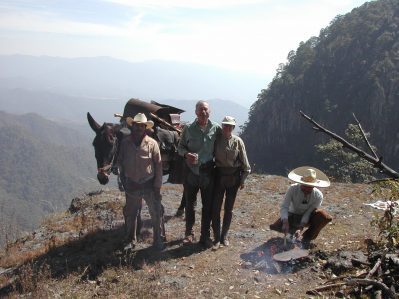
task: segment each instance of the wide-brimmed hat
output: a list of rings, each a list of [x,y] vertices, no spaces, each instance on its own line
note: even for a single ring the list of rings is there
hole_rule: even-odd
[[[132,126],[134,124],[132,123],[146,124],[146,128],[148,129],[153,127],[154,126],[154,122],[150,120],[151,121],[148,121],[146,115],[143,113],[139,113],[135,115],[134,118],[128,117],[126,118],[126,122],[128,126]]]
[[[330,182],[327,176],[320,170],[316,168],[309,166],[303,166],[297,168],[293,170],[288,174],[288,178],[293,181],[300,184],[309,186],[318,187],[326,187],[330,186]]]
[[[226,125],[230,125],[234,126],[236,125],[236,121],[235,121],[234,117],[230,116],[225,116],[222,121],[221,123]]]

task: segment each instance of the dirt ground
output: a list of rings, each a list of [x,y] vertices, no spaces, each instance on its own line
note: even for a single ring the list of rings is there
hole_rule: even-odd
[[[363,204],[375,201],[371,196],[369,185],[332,183],[330,187],[323,190],[324,196],[323,206],[333,217],[333,221],[323,230],[315,241],[308,258],[296,262],[280,263],[273,261],[272,254],[281,251],[282,235],[270,230],[269,225],[279,216],[279,205],[289,185],[289,179],[278,176],[252,174],[248,179],[245,189],[240,191],[237,198],[229,238],[231,244],[216,251],[204,250],[197,244],[183,247],[184,227],[184,218],[173,217],[180,202],[182,189],[180,185],[164,185],[162,191],[166,217],[167,247],[163,252],[156,252],[150,245],[152,239],[148,211],[144,209],[143,214],[145,225],[142,242],[132,251],[124,251],[119,244],[123,234],[122,217],[123,194],[112,188],[80,199],[77,211],[53,216],[41,229],[12,244],[0,256],[0,271],[19,267],[14,273],[14,278],[10,275],[0,281],[3,285],[1,294],[13,297],[49,297],[168,298],[308,298],[307,291],[321,285],[335,275],[324,267],[328,257],[341,250],[361,250],[366,253],[365,238],[377,239],[377,230],[370,225],[374,213],[381,213]],[[198,203],[195,228],[199,237],[200,205]],[[333,293],[323,293],[325,297]]]

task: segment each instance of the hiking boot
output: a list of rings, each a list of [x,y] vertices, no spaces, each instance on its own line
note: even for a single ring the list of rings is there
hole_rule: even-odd
[[[307,239],[303,238],[301,241],[301,248],[304,249],[310,249],[311,247],[311,241]]]
[[[183,245],[189,245],[193,243],[195,239],[194,236],[195,235],[190,235],[186,236],[183,240]]]
[[[229,247],[230,243],[228,239],[226,238],[222,240],[222,244],[227,247],[228,245]]]
[[[208,249],[213,247],[213,243],[211,239],[209,238],[205,238],[207,239],[200,239],[199,244],[205,248]]]
[[[124,251],[133,250],[136,246],[136,244],[132,241],[128,242],[123,242],[123,249]]]
[[[215,242],[212,248],[213,251],[215,251],[219,249],[220,247],[220,242]]]

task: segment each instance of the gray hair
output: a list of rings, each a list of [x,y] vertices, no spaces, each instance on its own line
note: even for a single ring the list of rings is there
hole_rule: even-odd
[[[207,104],[209,106],[210,106],[208,102],[204,100],[200,100],[196,103],[195,110],[197,110],[200,105]]]

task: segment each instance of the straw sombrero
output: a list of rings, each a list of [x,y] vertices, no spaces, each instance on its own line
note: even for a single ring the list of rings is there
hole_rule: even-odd
[[[294,182],[309,186],[318,187],[326,187],[330,186],[330,182],[327,176],[320,170],[316,168],[309,166],[303,166],[297,168],[293,170],[288,174],[288,178]]]
[[[128,117],[126,119],[126,124],[127,122],[128,126],[132,126],[134,124],[132,123],[146,124],[146,128],[148,129],[153,127],[154,126],[154,122],[150,120],[151,121],[147,121],[147,118],[145,114],[143,113],[139,113],[135,115],[134,118]]]

